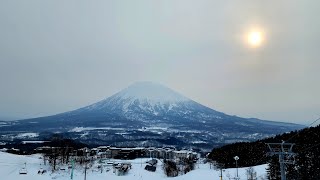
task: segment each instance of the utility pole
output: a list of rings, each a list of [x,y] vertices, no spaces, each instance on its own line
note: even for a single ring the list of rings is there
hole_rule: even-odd
[[[86,180],[86,176],[87,164],[87,160],[86,162],[87,159],[85,157],[85,171],[84,180]]]
[[[71,180],[73,180],[74,166],[74,159],[72,159],[72,165],[71,176]]]
[[[291,143],[287,143],[283,142],[284,143],[267,143],[269,150],[268,156],[278,155],[279,157],[280,168],[281,174],[281,180],[286,180],[286,170],[285,165],[288,164],[294,164],[295,162],[294,158],[295,154],[292,150],[295,144]]]
[[[43,158],[44,162],[44,166],[46,166],[46,155],[44,155]]]
[[[216,167],[220,169],[220,177],[219,175],[220,179],[221,180],[223,180],[223,170],[224,172],[223,168],[225,168],[224,164],[220,163],[215,165],[217,166]]]
[[[240,179],[238,175],[238,165],[237,160],[238,162],[239,158],[240,157],[236,156],[234,158],[236,162],[236,178],[234,179],[239,180]]]

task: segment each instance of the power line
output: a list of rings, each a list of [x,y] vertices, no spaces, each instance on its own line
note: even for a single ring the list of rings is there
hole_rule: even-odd
[[[264,155],[256,162],[254,166],[260,165],[259,164],[264,158],[266,158],[266,154],[262,154]]]
[[[315,145],[305,149],[299,152],[303,152],[313,148],[319,145],[320,145],[320,143],[319,143]]]
[[[299,135],[302,130],[298,131],[297,133],[287,140],[285,141],[287,142],[292,139],[298,135]],[[320,120],[320,117],[318,118],[312,122],[312,123],[307,126],[308,128],[312,127],[312,125],[316,123],[316,122]]]

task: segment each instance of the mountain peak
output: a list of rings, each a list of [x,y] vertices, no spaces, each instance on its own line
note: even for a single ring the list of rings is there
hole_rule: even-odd
[[[183,96],[171,89],[167,87],[157,83],[145,81],[141,82],[137,82],[129,86],[125,89],[116,94],[117,97],[121,97],[123,99],[132,99],[145,100],[155,102],[174,102],[189,101],[189,99]]]
[[[157,83],[151,82],[136,82],[128,87],[113,95],[103,100],[80,109],[72,111],[77,113],[81,112],[93,112],[97,111],[104,112],[109,112],[113,113],[118,112],[125,113],[129,112],[133,112],[139,109],[142,111],[147,111],[152,114],[159,114],[161,110],[161,112],[166,112],[176,106],[188,103],[193,102],[193,101],[174,91],[167,87]]]

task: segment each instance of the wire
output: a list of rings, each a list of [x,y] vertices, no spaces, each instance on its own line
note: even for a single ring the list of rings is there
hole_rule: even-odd
[[[303,152],[313,148],[319,145],[320,145],[320,143],[319,143],[315,145],[305,149],[299,152]]]
[[[295,137],[300,134],[301,130],[297,132],[297,133],[287,140],[284,142],[287,142]],[[316,122],[320,120],[320,117],[318,118],[311,123],[311,124],[307,126],[308,128],[312,127],[312,125],[316,123]]]
[[[255,164],[254,166],[260,165],[259,164],[263,159],[267,157],[265,153]]]

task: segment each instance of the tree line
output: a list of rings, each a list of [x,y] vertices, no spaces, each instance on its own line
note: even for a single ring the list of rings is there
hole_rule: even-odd
[[[277,156],[267,156],[268,150],[266,143],[279,143],[283,142],[294,143],[293,152],[297,153],[294,158],[295,162],[294,164],[286,166],[286,171],[287,179],[303,180],[310,179],[320,179],[320,126],[313,127],[307,128],[297,131],[293,131],[289,133],[286,133],[254,142],[244,142],[231,144],[223,146],[222,147],[213,149],[208,158],[217,163],[222,168],[235,168],[235,163],[234,156],[239,156],[238,167],[246,167],[255,166],[268,163],[269,167],[267,170],[269,179],[280,179],[280,173],[279,160]]]

